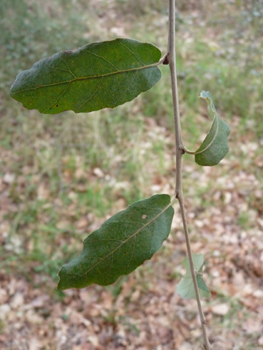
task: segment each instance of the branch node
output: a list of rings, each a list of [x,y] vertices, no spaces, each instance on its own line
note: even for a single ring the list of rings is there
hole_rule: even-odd
[[[175,197],[175,199],[176,197],[180,204],[182,201],[182,197],[183,199],[182,193],[180,189],[178,189],[177,191],[176,189]]]
[[[163,65],[169,65],[169,52],[164,56],[163,61]]]
[[[180,150],[182,155],[186,153],[185,149],[183,145],[179,145],[179,150]]]

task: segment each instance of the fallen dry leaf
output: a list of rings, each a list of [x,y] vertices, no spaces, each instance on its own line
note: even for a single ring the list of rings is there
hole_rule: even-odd
[[[217,315],[222,316],[226,315],[229,311],[230,308],[228,304],[219,304],[212,306],[211,309],[213,313]]]

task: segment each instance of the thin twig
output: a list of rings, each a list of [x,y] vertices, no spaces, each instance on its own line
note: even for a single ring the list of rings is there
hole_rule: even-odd
[[[181,127],[179,109],[178,91],[177,84],[176,66],[175,43],[175,0],[169,0],[169,28],[168,51],[168,56],[171,78],[172,92],[174,115],[175,136],[176,158],[176,184],[175,195],[179,202],[182,218],[187,249],[191,273],[194,285],[199,314],[200,317],[203,335],[203,345],[205,350],[210,350],[212,349],[208,339],[206,326],[206,322],[202,308],[198,287],[196,277],[192,254],[191,249],[185,209],[184,204],[182,186],[182,155],[185,153],[181,135]]]

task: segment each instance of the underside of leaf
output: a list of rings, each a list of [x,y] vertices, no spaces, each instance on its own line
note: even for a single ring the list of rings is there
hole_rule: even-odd
[[[215,108],[210,92],[206,91],[202,91],[200,97],[206,100],[208,104],[209,111],[213,114],[214,119],[210,130],[205,139],[201,145],[195,153],[195,160],[197,164],[204,166],[213,166],[218,164],[225,156],[229,150],[228,145],[227,139],[230,133],[230,129],[228,125],[220,118]]]
[[[191,274],[189,258],[187,258],[183,261],[183,265],[186,269],[186,273],[184,277],[182,278],[177,286],[176,290],[179,295],[183,298],[185,299],[189,299],[196,298],[196,296],[193,279]],[[200,297],[208,297],[210,296],[210,292],[203,279],[202,273],[202,269],[204,264],[204,255],[200,254],[193,254],[193,258],[194,266],[196,274],[197,283]]]
[[[129,39],[114,39],[116,40],[95,43],[84,46],[74,51],[66,51],[58,53],[48,58],[43,59],[34,64],[32,68],[20,73],[11,87],[10,93],[12,97],[20,102],[28,109],[36,109],[45,114],[55,114],[68,110],[72,110],[77,113],[94,111],[108,107],[113,108],[133,99],[142,92],[149,90],[160,80],[161,73],[157,65],[161,56],[160,50],[153,45]]]
[[[158,251],[164,240],[169,236],[174,211],[171,205],[170,196],[163,194],[153,196],[147,199],[139,201],[134,203],[126,209],[116,214],[105,222],[100,228],[92,233],[85,239],[83,250],[80,256],[63,266],[59,273],[60,280],[58,284],[58,289],[62,290],[70,288],[82,288],[94,283],[105,286],[113,283],[122,275],[127,275],[140,265],[146,260],[150,259],[154,253]]]

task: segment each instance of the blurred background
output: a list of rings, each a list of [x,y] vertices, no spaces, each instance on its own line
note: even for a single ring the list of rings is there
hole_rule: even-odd
[[[26,110],[9,96],[9,88],[19,72],[32,66],[36,61],[62,50],[72,49],[97,41],[126,37],[153,43],[165,54],[167,49],[168,1],[160,0],[47,0],[43,2],[32,0],[0,0],[0,102],[0,349],[21,350],[101,350],[105,349],[156,350],[201,350],[201,334],[195,300],[182,300],[174,291],[184,271],[181,264],[186,252],[181,221],[177,206],[170,236],[158,253],[134,272],[108,287],[91,286],[85,289],[60,292],[56,290],[57,274],[60,267],[81,252],[83,239],[112,215],[137,200],[159,193],[173,194],[175,173],[173,118],[168,65],[160,67],[163,77],[154,88],[131,102],[112,110],[107,109],[87,114],[62,113],[54,116]],[[263,185],[262,120],[263,98],[263,0],[184,1],[178,0],[176,4],[177,11],[176,36],[180,104],[184,143],[192,151],[199,146],[211,124],[206,106],[198,97],[203,89],[211,91],[218,113],[231,127],[230,150],[226,158],[216,167],[199,167],[190,155],[184,155],[184,186],[186,206],[194,252],[205,254],[206,260],[204,278],[212,293],[211,298],[203,302],[211,340],[216,350],[263,349]]]

